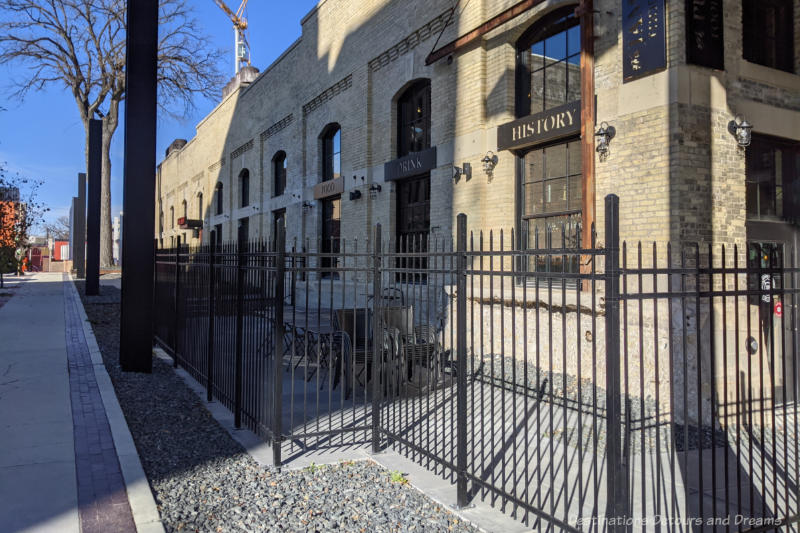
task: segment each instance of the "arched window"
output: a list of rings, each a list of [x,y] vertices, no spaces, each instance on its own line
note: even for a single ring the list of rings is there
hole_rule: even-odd
[[[202,192],[198,192],[197,197],[198,198],[197,203],[197,211],[198,219],[202,220],[204,218],[203,215],[203,211],[204,207],[203,202],[203,194]]]
[[[163,233],[164,229],[164,215],[163,211],[160,211],[159,216],[159,232],[162,233]]]
[[[249,169],[243,169],[239,175],[240,197],[240,207],[245,207],[249,205]]]
[[[276,153],[272,160],[274,184],[273,191],[273,196],[279,196],[283,194],[286,186],[287,160],[287,157],[285,152],[281,150]]]
[[[398,134],[397,141],[397,156],[401,157],[409,153],[421,151],[430,147],[431,107],[431,91],[430,80],[425,79],[416,82],[399,97],[397,105]]]
[[[580,21],[574,14],[575,5],[560,8],[542,18],[523,34],[517,43],[516,117],[522,117],[539,112],[580,99]]]
[[[171,226],[170,224],[171,229],[174,229],[175,225],[174,208],[175,207],[170,207],[170,212]]]
[[[224,212],[223,186],[222,182],[218,182],[216,186],[216,208],[215,215],[220,215]]]
[[[184,219],[188,219],[188,207],[187,202],[188,201],[184,200],[182,202],[182,215]]]
[[[334,179],[341,175],[341,130],[339,124],[332,124],[325,128],[322,137],[322,181],[326,181]]]

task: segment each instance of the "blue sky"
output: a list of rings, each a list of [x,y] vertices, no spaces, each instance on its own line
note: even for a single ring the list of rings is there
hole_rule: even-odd
[[[38,93],[32,92],[21,102],[10,97],[12,91],[8,81],[24,76],[26,70],[18,65],[0,66],[0,106],[7,110],[0,113],[0,158],[11,172],[45,181],[39,197],[52,210],[46,217],[50,220],[68,214],[71,198],[77,194],[77,173],[84,171],[84,133],[74,101],[65,87],[52,86]],[[316,5],[316,0],[251,0],[247,10],[252,64],[262,70],[274,61],[301,33],[300,19]],[[213,46],[225,52],[220,68],[226,77],[233,75],[233,28],[227,16],[210,0],[188,0]],[[194,136],[195,126],[218,102],[197,98],[195,112],[179,121],[163,116],[158,120],[157,161],[161,160],[167,146],[176,138],[190,138]],[[122,205],[123,124],[119,125],[112,144],[112,211],[116,216]],[[229,0],[228,4],[234,12],[238,7],[236,0]]]

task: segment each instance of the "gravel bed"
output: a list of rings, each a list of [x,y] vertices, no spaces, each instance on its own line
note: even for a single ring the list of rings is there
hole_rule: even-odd
[[[391,473],[371,461],[350,462],[277,473],[256,463],[209,414],[200,400],[164,362],[154,358],[152,375],[121,373],[118,362],[119,289],[101,285],[101,295],[87,300],[83,295],[83,282],[76,282],[87,313],[158,505],[166,531],[203,531],[218,532],[241,531],[348,531],[359,532],[418,531],[478,531],[444,508],[407,484],[399,473]]]

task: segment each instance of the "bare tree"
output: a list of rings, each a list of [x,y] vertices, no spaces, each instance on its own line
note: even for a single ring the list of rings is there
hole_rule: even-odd
[[[70,234],[70,220],[68,216],[60,216],[55,221],[44,224],[44,228],[48,235],[57,240],[64,240],[69,238]]]
[[[111,203],[110,187],[111,167],[110,152],[111,140],[119,124],[120,103],[125,99],[125,18],[126,2],[122,0],[0,0],[0,64],[18,62],[27,66],[26,77],[12,81],[16,96],[23,98],[28,91],[39,90],[48,85],[64,86],[74,97],[85,131],[85,155],[88,169],[88,141],[89,119],[102,116],[103,129],[102,148],[101,265],[112,265]],[[217,97],[223,79],[218,67],[221,54],[219,50],[207,48],[207,39],[186,0],[161,0],[159,23],[159,108],[174,117],[184,115],[194,108],[194,96]]]

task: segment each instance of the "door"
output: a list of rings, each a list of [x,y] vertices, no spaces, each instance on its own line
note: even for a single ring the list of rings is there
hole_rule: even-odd
[[[321,250],[323,254],[339,254],[341,210],[341,197],[322,200],[322,237]],[[338,258],[334,255],[322,257],[321,262],[321,276],[325,278],[338,277],[338,273],[334,271],[338,265]]]
[[[396,226],[397,244],[397,252],[427,252],[427,243],[430,230],[430,175],[426,174],[418,177],[414,177],[398,182],[397,197],[397,222]],[[427,278],[425,273],[420,271],[427,269],[427,259],[423,257],[400,258],[398,266],[406,272],[398,272],[398,280],[404,282],[425,282]]]

